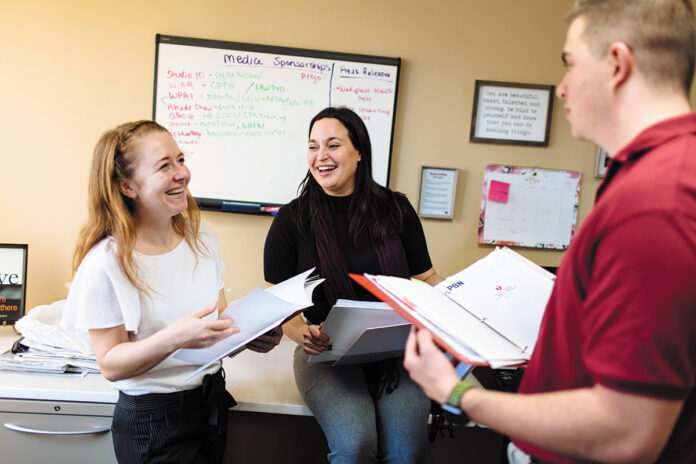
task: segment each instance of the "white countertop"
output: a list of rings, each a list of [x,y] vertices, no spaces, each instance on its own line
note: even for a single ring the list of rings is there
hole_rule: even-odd
[[[300,415],[313,415],[304,402],[295,384],[293,368],[293,354],[297,344],[285,336],[278,346],[266,354],[257,353],[247,349],[233,358],[227,358],[223,361],[226,377],[226,386],[238,403],[234,410]]]
[[[295,385],[292,364],[293,354],[296,344],[284,337],[280,344],[269,353],[261,354],[246,350],[233,358],[224,360],[227,388],[239,404],[232,410],[298,415],[312,415],[302,399]],[[6,371],[0,370],[0,398],[9,399],[67,401],[107,403],[116,403],[118,394],[102,376],[93,374],[83,376],[72,374],[52,375]],[[18,337],[11,327],[0,327],[0,350],[6,351]]]

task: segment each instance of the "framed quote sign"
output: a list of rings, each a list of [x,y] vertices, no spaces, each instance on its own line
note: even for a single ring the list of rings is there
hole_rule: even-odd
[[[457,179],[458,170],[455,168],[443,168],[422,166],[421,169],[418,213],[420,217],[442,219],[453,219],[453,212],[456,193]]]
[[[4,325],[13,324],[25,314],[26,284],[27,256],[28,245],[24,244],[0,244],[0,324]]]
[[[555,86],[551,85],[526,84],[476,80],[470,135],[470,142],[539,146],[548,146]]]

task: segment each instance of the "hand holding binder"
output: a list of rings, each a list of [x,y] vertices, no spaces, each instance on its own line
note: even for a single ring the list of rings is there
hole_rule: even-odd
[[[382,300],[386,302],[415,326],[429,330],[437,342],[459,360],[466,363],[496,367],[512,366],[526,363],[530,357],[534,346],[545,307],[553,287],[554,275],[507,248],[493,250],[489,255],[449,278],[434,288],[419,281],[385,276],[363,275],[350,276]]]

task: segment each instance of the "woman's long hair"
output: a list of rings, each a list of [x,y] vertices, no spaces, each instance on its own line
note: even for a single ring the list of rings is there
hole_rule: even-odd
[[[94,150],[88,186],[88,220],[80,231],[73,259],[73,276],[86,255],[92,247],[105,238],[111,236],[116,240],[117,246],[116,254],[120,264],[130,282],[138,289],[147,293],[147,286],[139,275],[139,271],[133,257],[133,252],[136,242],[135,204],[133,200],[122,194],[119,188],[119,179],[132,179],[137,157],[134,152],[135,141],[140,137],[153,132],[170,133],[155,121],[143,120],[123,124],[104,133],[100,138]],[[187,243],[197,254],[201,252],[202,244],[199,240],[200,212],[193,197],[187,192],[187,209],[171,219],[174,230],[183,236]]]
[[[309,129],[310,136],[314,124],[321,119],[330,118],[338,120],[347,130],[353,146],[361,155],[354,177],[355,187],[348,207],[349,233],[355,248],[370,241],[377,256],[382,273],[404,277],[410,274],[403,244],[397,236],[403,225],[403,202],[398,199],[399,194],[377,184],[372,177],[372,152],[367,128],[360,117],[350,109],[329,107],[321,111],[312,119]],[[322,288],[331,307],[338,297],[356,299],[353,281],[349,279],[346,261],[336,242],[330,223],[328,202],[322,188],[309,171],[300,185],[301,192],[296,203],[299,214],[294,214],[298,219],[301,232],[309,230],[313,233],[321,272],[326,281]],[[394,358],[362,365],[367,377],[368,390],[375,400],[384,392],[391,393],[399,384],[398,360]]]
[[[327,118],[337,119],[347,130],[349,137],[354,147],[361,155],[361,159],[358,163],[354,179],[354,191],[349,206],[349,234],[356,248],[361,241],[370,239],[377,243],[384,241],[390,231],[401,230],[403,213],[400,203],[393,200],[395,193],[377,184],[372,177],[372,156],[370,138],[365,124],[355,112],[345,107],[328,107],[319,112],[311,121],[309,127],[309,135],[316,121]],[[322,201],[325,194],[309,170],[298,188],[300,192],[297,201],[299,212],[300,230],[307,230],[305,222],[318,212],[317,205]]]

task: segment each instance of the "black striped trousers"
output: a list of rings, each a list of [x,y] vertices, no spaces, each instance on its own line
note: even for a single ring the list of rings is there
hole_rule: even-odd
[[[116,457],[120,464],[136,464],[140,463],[157,464],[222,464],[226,444],[227,422],[227,410],[236,403],[225,389],[223,373],[221,369],[215,374],[206,376],[201,387],[195,389],[178,392],[161,394],[157,393],[133,396],[120,392],[116,405],[112,425],[112,435]]]

